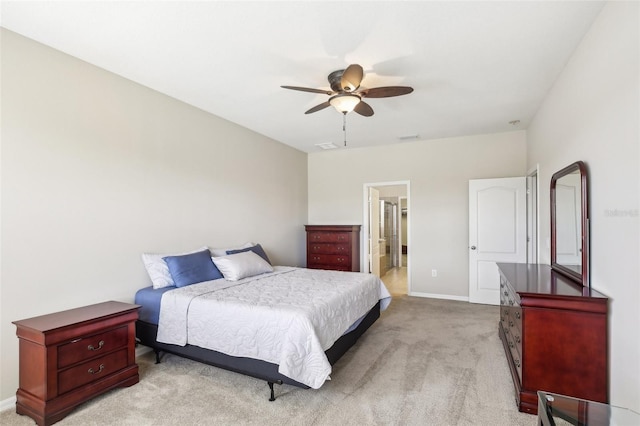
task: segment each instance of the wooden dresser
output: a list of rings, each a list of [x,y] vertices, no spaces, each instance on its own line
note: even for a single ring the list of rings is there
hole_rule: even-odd
[[[360,272],[360,252],[359,248],[360,234],[360,225],[305,225],[307,236],[307,268],[316,269],[323,269]]]
[[[604,403],[608,403],[608,333],[607,329],[608,307],[608,298],[594,290],[582,286],[554,271],[547,265],[533,265],[509,263],[499,263],[501,296],[499,334],[503,344],[515,387],[516,402],[520,411],[537,414],[538,402],[537,391],[541,390]]]
[[[19,388],[17,392],[16,412],[33,418],[38,425],[50,425],[63,418],[78,405],[115,387],[133,385],[139,381],[138,367],[135,361],[135,322],[138,317],[138,305],[111,301],[14,322],[19,340]]]

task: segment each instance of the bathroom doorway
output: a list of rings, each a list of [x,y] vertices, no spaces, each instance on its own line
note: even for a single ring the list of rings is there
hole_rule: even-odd
[[[410,250],[409,237],[409,182],[405,181],[395,182],[369,183],[364,185],[364,193],[363,248],[362,270],[379,276],[393,295],[398,296],[410,294],[409,265]]]

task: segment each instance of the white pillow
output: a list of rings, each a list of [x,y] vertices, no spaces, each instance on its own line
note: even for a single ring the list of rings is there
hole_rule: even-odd
[[[227,281],[236,281],[245,278],[273,271],[273,267],[260,256],[251,251],[239,253],[218,257],[212,257],[214,263]]]
[[[218,257],[225,256],[228,254],[225,252],[232,250],[237,250],[251,247],[255,245],[255,244],[251,242],[247,242],[241,246],[228,248],[216,248],[210,249],[211,252],[213,257]]]
[[[209,249],[205,246],[195,250],[182,253],[167,254],[145,253],[142,254],[142,260],[153,285],[153,289],[157,289],[176,285],[175,284],[170,273],[168,266],[162,258],[169,256],[176,256],[194,253]]]

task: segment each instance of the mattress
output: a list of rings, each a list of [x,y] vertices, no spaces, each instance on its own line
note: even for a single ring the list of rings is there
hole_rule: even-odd
[[[141,306],[139,310],[139,320],[156,325],[158,325],[160,312],[161,302],[164,293],[175,289],[178,287],[173,286],[157,289],[155,289],[151,286],[140,289],[136,292],[135,299],[135,303]]]
[[[143,305],[139,320],[159,324],[157,341],[177,345],[191,344],[235,356],[249,357],[279,364],[281,373],[310,387],[317,388],[327,379],[330,371],[324,352],[335,340],[355,327],[366,313],[380,300],[382,311],[388,304],[391,296],[378,278],[369,274],[277,267],[273,274],[265,274],[245,284],[227,282],[223,279],[175,289],[171,288],[156,290],[149,288],[141,289],[136,296],[136,303]],[[245,335],[241,343],[231,343],[234,337],[242,334],[253,327],[259,329],[253,334]],[[167,306],[182,312],[168,319]],[[274,292],[265,291],[267,285],[280,288]],[[225,324],[221,328],[211,324]]]

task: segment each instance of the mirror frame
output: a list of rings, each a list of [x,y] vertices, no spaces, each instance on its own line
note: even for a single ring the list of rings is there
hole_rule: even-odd
[[[589,274],[589,221],[588,198],[588,184],[586,164],[581,161],[577,161],[553,174],[550,185],[551,211],[551,265],[552,269],[570,278],[579,283],[584,287],[590,287]],[[556,188],[557,180],[576,171],[580,173],[581,191],[581,241],[582,245],[581,260],[581,272],[579,273],[561,264],[557,264],[556,249]]]

